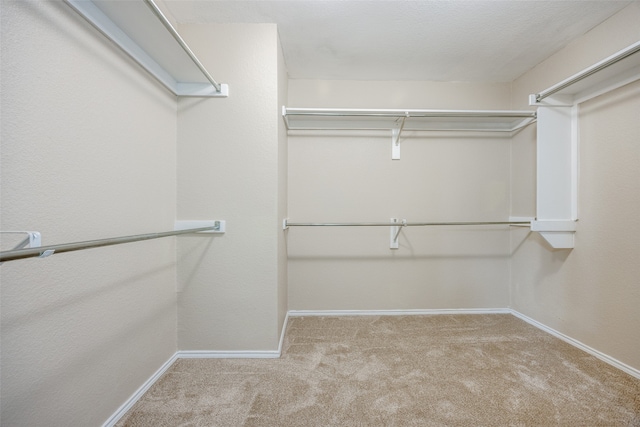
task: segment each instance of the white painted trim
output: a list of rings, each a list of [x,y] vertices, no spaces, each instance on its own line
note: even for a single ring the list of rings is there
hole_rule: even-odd
[[[194,351],[181,351],[177,352],[177,358],[184,359],[207,358],[213,359],[222,358],[234,359],[251,358],[279,358],[281,353],[277,350],[253,351],[205,351],[207,350],[201,351],[196,350]]]
[[[415,315],[461,314],[510,314],[511,310],[507,308],[480,308],[476,309],[418,309],[384,310],[289,310],[289,317],[334,316],[392,316]]]
[[[233,351],[177,351],[177,358],[191,359],[196,358],[246,358],[278,358],[281,356],[284,339],[289,319],[289,312],[287,313],[284,320],[277,350]]]
[[[113,427],[149,389],[173,364],[177,359],[202,358],[278,358],[281,356],[284,339],[289,319],[289,312],[287,312],[284,320],[277,350],[269,351],[178,351],[135,392],[103,425],[103,427]]]
[[[511,314],[532,325],[586,352],[605,362],[614,367],[619,369],[628,374],[636,378],[640,379],[640,370],[634,368],[585,344],[566,335],[535,320],[515,310],[510,309]]]
[[[286,332],[288,324],[289,318],[289,311],[287,311],[283,324],[278,347],[278,356],[281,356]]]
[[[103,427],[113,427],[149,389],[172,365],[177,359],[177,353],[175,353],[131,396],[127,399],[123,405],[119,407],[116,411],[103,425]]]

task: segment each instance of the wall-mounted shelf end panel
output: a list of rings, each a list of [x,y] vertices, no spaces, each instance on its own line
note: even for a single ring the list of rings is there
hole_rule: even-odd
[[[532,231],[538,231],[555,248],[573,248],[573,235],[575,228],[573,224],[578,218],[577,194],[578,190],[578,156],[577,107],[546,107],[540,106],[538,110],[537,148],[537,191],[536,226],[532,221]]]
[[[152,0],[111,1],[107,0],[65,0],[66,3],[148,72],[159,82],[176,96],[197,97],[228,97],[229,89],[227,85],[216,82]]]

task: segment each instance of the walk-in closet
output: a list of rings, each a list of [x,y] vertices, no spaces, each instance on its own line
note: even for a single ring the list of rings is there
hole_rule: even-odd
[[[164,425],[295,426],[640,425],[640,157],[640,1],[379,1],[1,0],[0,279],[0,425],[5,426],[156,426]]]

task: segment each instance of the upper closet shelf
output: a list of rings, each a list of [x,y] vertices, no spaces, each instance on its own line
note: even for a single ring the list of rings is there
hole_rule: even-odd
[[[530,105],[575,105],[637,80],[640,79],[640,41],[631,45],[598,62],[576,74],[536,94],[530,95]]]
[[[228,85],[217,83],[200,62],[164,15],[152,0],[119,1],[99,0],[65,0],[65,2],[145,69],[172,93],[178,96],[203,97],[228,97]]]
[[[408,109],[331,109],[291,108],[283,107],[283,118],[289,130],[395,130],[398,134],[402,131],[470,131],[503,132],[513,132],[535,121],[537,114],[533,111],[486,110],[430,110]]]

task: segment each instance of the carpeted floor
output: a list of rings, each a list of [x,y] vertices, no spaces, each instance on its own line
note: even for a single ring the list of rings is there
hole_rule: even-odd
[[[280,359],[179,359],[119,422],[117,426],[324,426],[612,426],[640,427],[640,381],[509,314],[464,315],[399,316],[309,317],[290,319],[285,339],[283,354]]]

